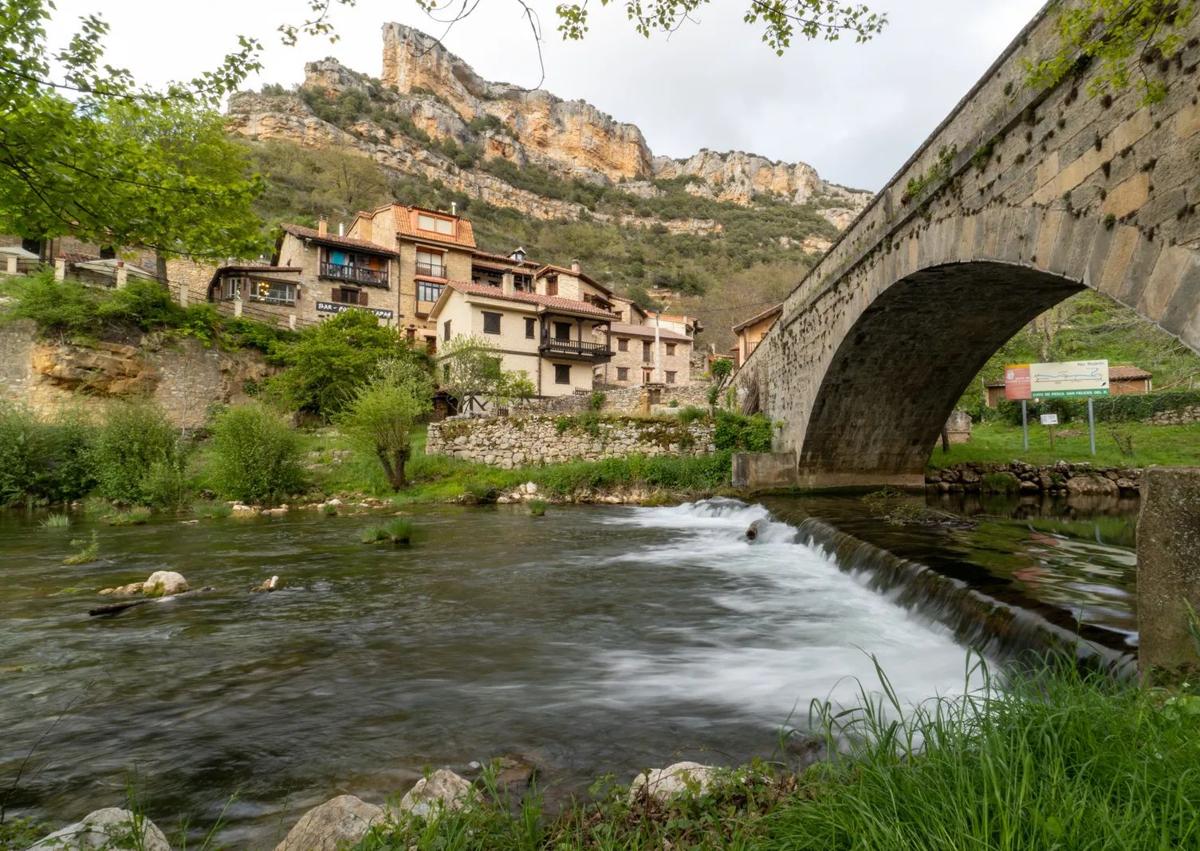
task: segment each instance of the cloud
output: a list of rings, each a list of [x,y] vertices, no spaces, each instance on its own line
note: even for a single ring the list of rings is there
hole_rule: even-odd
[[[875,0],[870,5],[888,12],[891,24],[870,44],[797,42],[781,59],[759,41],[759,30],[742,22],[739,1],[716,0],[673,35],[641,39],[628,24],[619,3],[592,10],[592,29],[582,43],[563,43],[554,31],[553,2],[536,3],[544,30],[545,88],[566,99],[585,99],[618,119],[638,124],[654,152],[683,158],[701,148],[749,150],[779,160],[811,162],[827,180],[878,190],[974,83],[1041,5],[1041,0]],[[64,41],[78,15],[100,10],[112,26],[109,60],[150,81],[187,78],[216,63],[234,45],[236,33],[259,36],[268,47],[260,82],[298,83],[306,61],[331,55],[356,70],[378,75],[381,63],[380,26],[396,19],[440,36],[446,28],[427,19],[411,0],[362,0],[354,7],[335,11],[340,41],[306,38],[295,49],[280,46],[274,30],[280,23],[301,21],[308,7],[304,0],[208,0],[203,4],[151,4],[129,0],[60,0],[51,36]],[[488,78],[533,87],[541,77],[536,49],[518,3],[494,0],[449,31],[444,43]]]

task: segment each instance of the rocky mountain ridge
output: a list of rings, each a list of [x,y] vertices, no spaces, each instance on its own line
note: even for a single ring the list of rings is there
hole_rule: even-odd
[[[310,147],[338,146],[370,158],[393,171],[420,175],[497,206],[513,208],[540,219],[573,219],[596,214],[622,225],[666,228],[670,233],[711,234],[720,232],[720,225],[707,219],[598,214],[583,203],[522,188],[500,166],[544,173],[558,180],[612,188],[643,199],[662,196],[662,181],[680,182],[690,195],[746,206],[761,202],[814,206],[834,227],[843,228],[869,200],[870,194],[823,181],[809,164],[775,162],[755,154],[702,150],[683,161],[654,155],[637,126],[617,121],[582,100],[566,101],[548,92],[487,81],[433,38],[401,24],[385,24],[382,77],[378,81],[329,59],[307,64],[305,81],[298,91],[288,92],[276,87],[232,97],[229,107],[231,129],[251,139],[279,139]]]

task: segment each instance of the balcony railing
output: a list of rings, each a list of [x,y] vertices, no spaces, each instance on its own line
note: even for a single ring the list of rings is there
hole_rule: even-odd
[[[387,272],[364,267],[333,263],[321,261],[319,272],[320,277],[374,286],[388,286]]]
[[[446,278],[446,267],[442,264],[435,264],[419,261],[415,263],[416,274],[441,278]]]
[[[539,347],[540,352],[544,354],[589,359],[609,359],[613,353],[606,343],[591,342],[579,340],[563,339],[544,337]]]

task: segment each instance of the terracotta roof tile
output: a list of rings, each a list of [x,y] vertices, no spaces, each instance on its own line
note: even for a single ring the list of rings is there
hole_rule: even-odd
[[[603,310],[585,302],[533,293],[517,292],[505,294],[498,288],[480,284],[457,281],[447,281],[448,286],[467,295],[478,295],[503,300],[586,314],[605,319],[615,319],[615,314]]]
[[[468,220],[451,216],[449,214],[414,206],[395,205],[395,222],[398,233],[411,238],[467,247],[472,248],[476,247],[472,223]],[[454,234],[442,234],[421,229],[416,226],[416,215],[421,212],[438,217],[452,219],[456,224]]]
[[[322,235],[315,229],[292,224],[285,224],[281,226],[285,232],[302,239],[307,239],[322,244],[354,250],[359,250],[371,253],[389,256],[398,256],[398,252],[372,242],[355,238],[327,234]]]

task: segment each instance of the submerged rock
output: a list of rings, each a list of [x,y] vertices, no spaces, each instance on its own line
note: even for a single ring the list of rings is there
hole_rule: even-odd
[[[132,812],[124,809],[111,807],[91,812],[80,821],[46,836],[28,849],[28,851],[68,851],[73,851],[86,849],[137,848],[147,851],[171,851],[164,833],[146,817],[136,821]],[[137,823],[141,828],[140,842],[137,834]]]
[[[684,761],[659,769],[654,769],[636,776],[630,788],[629,797],[631,803],[642,793],[661,803],[680,795],[705,793],[711,784],[716,772],[715,768],[692,762]]]
[[[274,575],[265,580],[257,586],[250,590],[255,593],[264,592],[272,592],[279,589],[281,585],[278,575]]]
[[[746,532],[746,540],[753,541],[757,539],[763,527],[763,521],[760,519],[752,522]]]
[[[154,597],[169,596],[189,591],[188,581],[180,574],[173,571],[155,571],[142,585],[141,590],[144,595]]]
[[[436,814],[439,810],[460,810],[470,802],[473,796],[471,785],[467,780],[449,769],[439,769],[428,777],[420,779],[403,797],[398,808],[400,812],[425,817]]]
[[[360,842],[373,824],[383,818],[385,812],[381,807],[367,803],[352,795],[344,795],[333,798],[305,813],[274,851],[331,851],[352,846]]]

